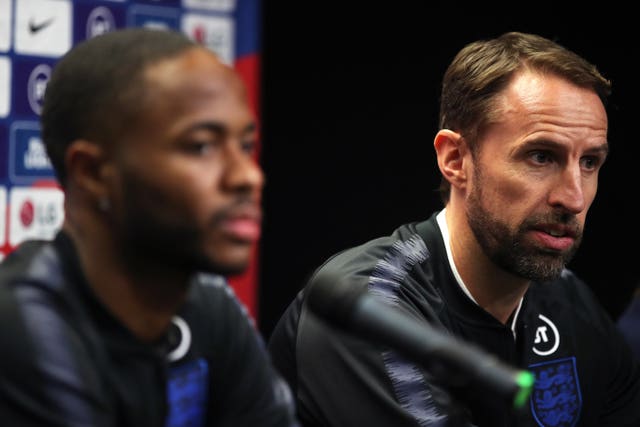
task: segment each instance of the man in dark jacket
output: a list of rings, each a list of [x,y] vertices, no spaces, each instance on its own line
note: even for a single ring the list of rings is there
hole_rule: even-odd
[[[550,40],[532,34],[508,33],[494,39],[473,42],[460,51],[444,74],[440,110],[440,128],[433,141],[442,178],[441,191],[445,207],[425,221],[402,225],[390,234],[338,253],[320,266],[277,324],[268,344],[274,361],[294,390],[300,420],[304,426],[374,426],[415,427],[419,426],[544,427],[640,427],[640,372],[629,348],[586,284],[566,267],[581,242],[587,212],[597,194],[598,174],[608,154],[606,101],[611,85],[588,61]],[[518,408],[486,384],[473,384],[452,369],[437,372],[431,359],[413,360],[388,342],[329,327],[308,302],[309,295],[321,295],[321,289],[342,289],[335,294],[370,296],[423,325],[451,335],[468,344],[476,345],[506,364],[532,373],[536,379],[527,404]],[[333,307],[324,307],[326,317]]]
[[[47,87],[41,120],[43,140],[65,195],[65,222],[53,242],[26,241],[8,256],[0,267],[0,424],[8,426],[108,426],[112,427],[243,426],[296,426],[288,387],[272,367],[263,341],[224,277],[245,270],[260,232],[263,175],[255,157],[257,129],[241,79],[209,50],[177,32],[134,28],[107,33],[79,44],[58,61]]]

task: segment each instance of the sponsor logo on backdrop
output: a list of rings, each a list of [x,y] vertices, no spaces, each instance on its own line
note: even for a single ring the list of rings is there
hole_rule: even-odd
[[[209,16],[200,14],[186,13],[182,19],[182,31],[195,41],[207,47],[218,55],[222,61],[229,65],[233,65],[234,59],[234,24],[232,18],[217,16]]]
[[[28,103],[35,114],[40,115],[44,99],[44,95],[48,81],[49,81],[52,69],[48,64],[39,64],[31,71],[27,84]]]
[[[10,191],[9,202],[9,242],[11,246],[15,246],[27,239],[52,239],[63,224],[64,212],[63,208],[64,196],[62,190],[55,188],[20,187],[13,186]]]
[[[139,5],[133,5],[128,12],[128,26],[145,27],[159,29],[170,29],[179,30],[179,18],[180,14],[178,10],[170,8]]]
[[[74,3],[73,22],[73,37],[75,43],[112,31],[118,28],[123,28],[127,26],[127,5],[118,4],[98,5],[97,2],[76,2]]]
[[[44,99],[44,94],[55,59],[51,58],[32,57],[16,55],[12,59],[12,73],[11,71],[12,84],[11,115],[18,115],[22,117],[37,121],[42,107],[42,103]]]
[[[11,34],[12,0],[0,0],[0,52],[4,52],[8,51],[11,45]]]
[[[68,0],[30,0],[16,2],[16,19],[14,24],[15,44],[15,51],[20,54],[57,57],[65,53],[72,45],[72,3]]]
[[[86,38],[88,39],[111,31],[116,28],[116,24],[115,19],[110,9],[100,6],[102,7],[97,7],[90,12],[86,24]]]
[[[219,11],[230,12],[234,10],[236,6],[236,0],[183,0],[183,6],[189,8]]]
[[[49,17],[44,20],[37,20],[34,18],[30,18],[29,23],[29,30],[32,35],[41,31],[53,23],[55,19],[55,17]]]
[[[55,178],[55,173],[46,152],[44,144],[41,139],[40,128],[38,123],[33,121],[19,121],[12,124],[10,132],[9,155],[9,173],[10,177],[13,181],[25,183],[30,183],[38,179]]]
[[[7,117],[10,111],[11,107],[10,96],[11,98],[11,62],[9,58],[4,56],[0,56],[0,118]]]

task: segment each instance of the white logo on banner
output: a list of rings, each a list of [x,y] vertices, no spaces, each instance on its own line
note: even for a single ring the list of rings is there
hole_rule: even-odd
[[[6,198],[7,192],[6,187],[0,185],[0,246],[4,246],[6,242]],[[2,256],[2,253],[0,253],[0,256]]]
[[[218,55],[222,61],[229,65],[233,65],[234,57],[234,24],[231,18],[193,14],[185,14],[182,19],[182,31],[187,34],[190,38],[202,45],[207,47]]]
[[[138,5],[133,5],[128,10],[128,19],[129,25],[140,26],[160,30],[177,28],[179,24],[179,18],[180,14],[178,9],[174,8],[161,7]]]
[[[67,52],[72,43],[72,3],[67,0],[30,0],[16,2],[15,39],[15,53],[44,56],[57,57]]]
[[[10,111],[11,87],[11,62],[8,57],[0,56],[0,118],[7,117]]]
[[[64,194],[61,189],[55,188],[13,187],[10,192],[9,241],[11,246],[15,246],[25,240],[30,239],[52,239],[61,227],[64,219]]]
[[[114,17],[110,9],[101,6],[96,8],[91,11],[87,19],[86,28],[86,38],[88,39],[111,31],[115,29],[116,25]]]
[[[40,138],[33,137],[29,139],[27,149],[24,153],[23,158],[23,163],[26,169],[40,170],[44,169],[48,170],[52,168],[52,166],[43,143]]]
[[[219,11],[230,12],[234,10],[236,5],[236,0],[183,0],[183,6],[189,8],[212,10]]]
[[[34,68],[31,73],[28,80],[28,86],[27,91],[29,104],[35,114],[40,115],[44,98],[45,90],[51,74],[51,67],[47,64],[40,64]]]
[[[4,52],[8,51],[11,45],[11,32],[12,4],[11,0],[0,0],[0,52]]]

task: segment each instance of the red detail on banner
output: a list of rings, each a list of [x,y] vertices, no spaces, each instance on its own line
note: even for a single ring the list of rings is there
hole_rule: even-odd
[[[0,225],[4,227],[6,240],[4,245],[0,245],[0,259],[6,256],[16,248],[9,243],[10,217],[10,209],[11,207],[9,202],[7,202],[5,212],[5,223]],[[30,184],[30,187],[35,188],[56,188],[62,190],[62,188],[56,179],[50,178],[43,178],[36,180]],[[33,219],[33,205],[29,206],[23,206],[20,212],[21,220],[23,221],[23,225],[28,226]]]
[[[35,210],[32,200],[26,199],[23,203],[19,211],[20,219],[23,227],[29,227],[32,223],[34,218]]]
[[[63,191],[62,187],[59,184],[57,180],[53,179],[41,179],[34,181],[30,186],[30,187],[35,188],[55,188],[59,189]]]
[[[252,252],[252,258],[248,269],[241,275],[230,277],[229,281],[236,294],[241,301],[247,308],[254,321],[257,323],[258,315],[257,308],[259,280],[259,255],[258,246],[254,245]],[[258,121],[260,121],[260,59],[258,54],[251,54],[236,59],[234,66],[246,86],[250,105]],[[256,160],[260,162],[260,136],[256,152]]]
[[[258,118],[260,117],[259,103],[260,101],[260,58],[259,54],[250,54],[236,59],[234,66],[246,85],[248,92],[250,105]]]
[[[2,259],[12,251],[13,249],[9,243],[8,233],[9,231],[9,224],[10,206],[7,202],[5,212],[5,223],[0,225],[4,227],[5,233],[5,243],[0,246],[0,259]]]

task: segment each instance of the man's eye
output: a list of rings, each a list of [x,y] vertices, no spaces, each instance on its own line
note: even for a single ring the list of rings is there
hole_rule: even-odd
[[[587,170],[592,170],[596,169],[600,167],[604,161],[601,157],[595,156],[586,156],[581,159],[582,167]]]
[[[253,154],[255,151],[257,145],[256,141],[250,140],[246,140],[248,141],[242,141],[241,144],[241,149],[245,152],[249,154]]]
[[[210,153],[214,148],[214,144],[210,142],[192,142],[187,145],[187,151],[193,154],[198,155],[205,155]]]
[[[551,161],[551,157],[547,152],[541,151],[536,151],[531,153],[531,157],[536,163],[543,164],[547,163]]]

